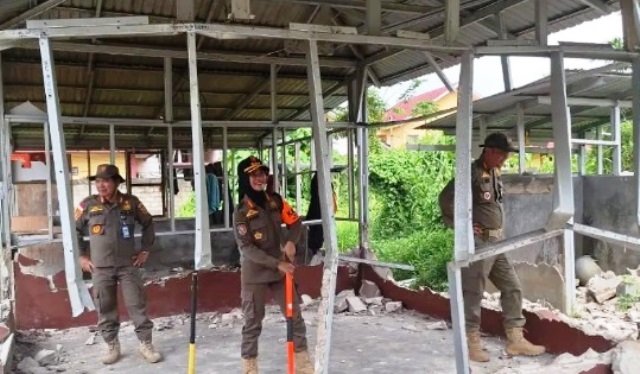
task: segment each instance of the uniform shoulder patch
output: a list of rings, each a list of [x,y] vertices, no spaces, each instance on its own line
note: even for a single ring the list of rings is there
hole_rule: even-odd
[[[242,222],[241,222],[236,225],[236,231],[239,236],[244,236],[246,235],[248,231],[248,227],[246,223]]]
[[[257,216],[260,213],[256,210],[254,209],[250,209],[246,212],[245,216],[247,219],[251,219]]]

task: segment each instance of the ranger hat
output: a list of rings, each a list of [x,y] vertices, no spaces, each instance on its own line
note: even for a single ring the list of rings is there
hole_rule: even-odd
[[[98,178],[104,179],[108,179],[112,178],[118,183],[124,182],[124,178],[119,174],[119,170],[117,166],[110,164],[102,164],[97,167],[96,175],[88,177],[92,181]]]
[[[504,152],[516,152],[518,151],[512,144],[509,138],[505,134],[498,132],[489,135],[485,138],[484,143],[480,145],[480,147],[489,148],[493,148],[498,149]]]
[[[269,168],[262,163],[257,157],[253,156],[252,156],[248,158],[248,166],[245,167],[243,171],[247,174],[250,174],[256,171],[261,169],[262,170],[267,174],[269,174]]]

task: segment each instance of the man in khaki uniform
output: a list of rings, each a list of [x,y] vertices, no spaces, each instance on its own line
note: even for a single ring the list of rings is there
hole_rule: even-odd
[[[147,260],[155,239],[154,226],[152,217],[137,197],[118,192],[118,186],[124,181],[115,165],[99,165],[95,176],[89,178],[94,181],[99,195],[93,195],[83,200],[76,210],[76,230],[81,253],[80,262],[82,269],[92,274],[94,298],[99,318],[98,326],[104,340],[108,346],[108,352],[103,360],[103,364],[112,364],[119,360],[121,354],[118,334],[120,325],[117,302],[117,285],[120,284],[126,307],[135,327],[135,331],[140,343],[139,351],[148,362],[155,363],[161,361],[161,356],[155,349],[152,343],[153,322],[147,317],[144,288],[139,269]],[[142,225],[142,251],[135,250],[134,232],[135,221]],[[89,235],[89,244],[83,241],[83,235]]]
[[[235,235],[242,258],[241,267],[241,279],[242,289],[241,294],[244,323],[242,334],[241,355],[243,359],[243,374],[258,374],[258,340],[261,332],[264,315],[267,289],[271,291],[283,314],[285,313],[285,273],[293,273],[295,269],[296,243],[300,237],[303,227],[300,219],[296,213],[280,195],[266,192],[267,177],[269,169],[253,156],[242,161],[237,168],[243,172],[239,175],[240,185],[245,187],[240,191],[242,198],[234,213]],[[314,370],[311,364],[307,348],[306,329],[300,310],[300,296],[294,288],[293,319],[293,339],[295,350],[296,374],[312,374]],[[287,224],[288,232],[285,239],[281,238],[281,223]]]
[[[471,361],[484,362],[489,361],[489,355],[483,347],[480,340],[481,301],[485,290],[485,284],[487,277],[501,291],[501,303],[504,319],[504,326],[508,340],[506,350],[508,354],[532,356],[539,355],[545,352],[545,348],[531,344],[523,336],[523,328],[526,321],[522,314],[522,292],[518,276],[504,253],[488,259],[474,262],[467,268],[462,269],[462,283],[469,354]],[[486,138],[483,145],[484,149],[480,158],[472,163],[472,198],[473,202],[472,217],[476,252],[482,252],[482,247],[503,239],[503,187],[500,171],[503,164],[516,149],[511,144],[507,136],[501,133],[493,133]],[[439,202],[444,220],[448,227],[453,227],[454,179],[448,183],[439,196]]]

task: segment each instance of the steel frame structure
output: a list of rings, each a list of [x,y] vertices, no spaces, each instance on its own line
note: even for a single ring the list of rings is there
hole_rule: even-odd
[[[454,325],[457,373],[469,373],[465,334],[460,269],[472,262],[510,251],[546,238],[563,235],[565,246],[565,272],[569,305],[573,299],[573,232],[594,236],[606,241],[631,243],[637,239],[590,227],[571,224],[574,211],[570,158],[572,141],[563,63],[564,58],[609,59],[632,62],[634,78],[633,105],[635,145],[640,144],[640,57],[636,52],[607,50],[599,47],[570,45],[546,46],[546,1],[541,0],[536,7],[538,45],[492,45],[484,47],[461,46],[454,42],[460,25],[460,1],[447,2],[445,36],[450,42],[407,37],[408,33],[397,36],[361,35],[355,30],[332,30],[292,24],[290,29],[224,24],[181,23],[175,24],[146,24],[138,19],[128,23],[85,23],[81,20],[54,21],[55,27],[39,24],[33,28],[0,31],[0,41],[5,49],[23,42],[37,41],[41,53],[47,103],[47,117],[14,117],[0,114],[3,172],[3,193],[6,198],[10,193],[10,123],[21,121],[44,123],[50,133],[61,219],[67,277],[74,316],[93,306],[86,287],[79,277],[76,240],[72,228],[73,216],[68,181],[63,123],[90,123],[90,118],[62,118],[56,82],[52,40],[99,37],[156,36],[186,34],[192,121],[183,123],[171,123],[171,88],[166,88],[166,121],[118,121],[110,119],[92,120],[98,124],[109,125],[113,140],[116,126],[123,124],[150,127],[167,127],[171,138],[171,129],[180,126],[191,126],[194,158],[201,166],[195,171],[196,206],[205,206],[202,126],[223,127],[224,161],[226,167],[227,128],[259,125],[272,130],[272,161],[277,165],[276,130],[307,125],[302,122],[277,122],[276,118],[264,123],[238,122],[207,122],[201,120],[197,74],[198,53],[195,39],[198,35],[218,39],[241,38],[259,38],[299,40],[309,44],[305,60],[296,62],[306,65],[310,91],[313,137],[313,167],[318,173],[321,193],[322,223],[326,238],[327,254],[324,267],[316,352],[316,373],[328,373],[333,309],[338,260],[349,260],[337,255],[337,240],[332,207],[329,166],[331,162],[324,115],[318,42],[386,46],[436,53],[463,53],[459,88],[456,153],[457,165],[455,195],[455,259],[449,266],[452,321]],[[554,208],[544,231],[534,232],[487,247],[480,253],[475,253],[471,223],[470,163],[471,159],[473,102],[472,97],[473,63],[475,57],[485,55],[550,57],[553,82],[551,104],[553,108],[553,135],[556,142]],[[367,63],[361,62],[349,87],[350,123],[331,126],[346,128],[357,149],[359,194],[358,211],[361,248],[368,248],[368,130],[366,122]],[[228,220],[228,204],[225,204],[225,228],[208,230],[208,216],[204,209],[197,209],[195,235],[195,268],[208,268],[212,260],[205,250],[209,246],[209,231],[232,229]],[[635,190],[640,193],[640,147],[635,146]],[[178,56],[157,56],[165,59],[165,71],[169,76],[172,57],[184,58],[184,51]],[[379,18],[373,13],[368,16],[374,31],[378,31]],[[10,217],[7,204],[2,204],[3,221]],[[10,232],[5,228],[3,233],[6,246],[10,246]],[[274,61],[270,59],[271,79],[275,77]],[[635,208],[640,226],[640,198]],[[519,146],[523,145],[524,130],[520,129]],[[355,206],[350,207],[350,219],[354,218]],[[112,155],[117,144],[112,140],[110,146]],[[175,232],[173,222],[171,235],[192,233]],[[593,144],[620,146],[601,141]],[[507,77],[505,68],[505,86],[511,86]],[[170,85],[170,77],[165,77],[165,84]]]

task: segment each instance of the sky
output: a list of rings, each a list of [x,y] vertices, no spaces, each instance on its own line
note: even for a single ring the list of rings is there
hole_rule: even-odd
[[[622,21],[620,12],[611,14],[550,35],[548,41],[549,45],[557,45],[559,41],[568,42],[601,43],[607,43],[617,37],[622,38]],[[495,55],[475,59],[474,66],[474,92],[482,97],[486,97],[504,91],[500,58]],[[545,58],[527,57],[511,57],[510,62],[514,87],[520,87],[550,74],[550,67],[549,60]],[[407,89],[411,83],[406,82],[387,87],[381,88],[381,96],[389,108],[399,101],[400,97]],[[597,60],[599,61],[580,59],[565,59],[565,69],[589,69],[604,65],[607,61]],[[435,73],[419,78],[425,80],[414,93],[417,95],[444,86]],[[456,84],[459,80],[460,66],[458,65],[444,70],[445,74],[452,83]]]

